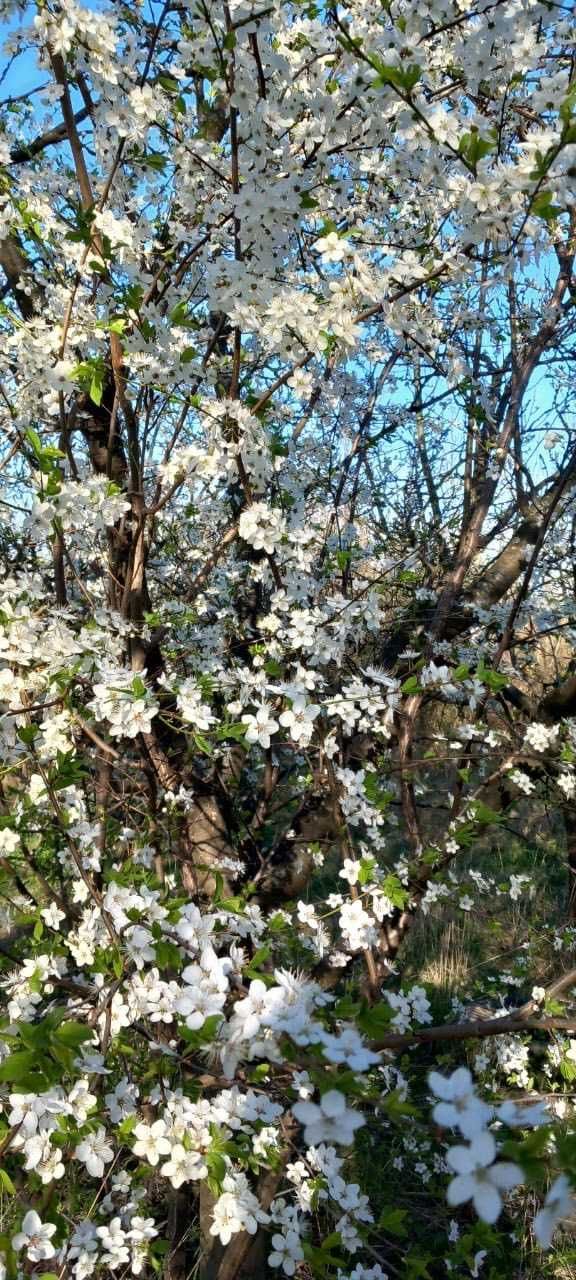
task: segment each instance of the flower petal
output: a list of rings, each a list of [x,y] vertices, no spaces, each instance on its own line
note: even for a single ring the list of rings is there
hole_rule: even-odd
[[[487,1181],[476,1182],[476,1188],[473,1198],[474,1206],[480,1218],[488,1224],[492,1224],[497,1220],[502,1208],[502,1199],[497,1189]]]
[[[330,1090],[321,1097],[321,1108],[323,1113],[328,1117],[333,1118],[344,1114],[346,1107],[346,1100],[343,1094],[336,1090]]]
[[[292,1108],[292,1112],[296,1119],[302,1124],[306,1125],[314,1123],[318,1121],[320,1117],[320,1109],[316,1104],[308,1102],[302,1102],[295,1104]]]
[[[450,1078],[451,1092],[452,1097],[460,1098],[468,1094],[473,1093],[474,1089],[472,1077],[470,1072],[466,1067],[462,1067],[455,1070]]]
[[[437,1072],[431,1071],[428,1076],[428,1084],[434,1094],[438,1097],[445,1101],[450,1101],[453,1095],[450,1080]]]
[[[447,1190],[447,1201],[450,1206],[457,1206],[471,1199],[475,1192],[477,1184],[470,1174],[460,1174],[453,1179],[449,1184]]]
[[[475,1167],[475,1162],[470,1148],[463,1145],[456,1145],[448,1150],[446,1154],[446,1158],[449,1165],[457,1174],[470,1174]]]
[[[494,1161],[496,1153],[496,1145],[494,1137],[489,1132],[484,1132],[475,1137],[471,1144],[471,1154],[478,1168],[479,1167],[486,1167]]]
[[[443,1127],[456,1127],[459,1121],[458,1113],[452,1103],[448,1102],[438,1102],[433,1110],[433,1118],[436,1123]]]
[[[507,1162],[501,1162],[490,1168],[489,1177],[491,1183],[502,1190],[506,1191],[511,1189],[516,1186],[524,1180],[524,1176],[520,1167],[513,1163]]]

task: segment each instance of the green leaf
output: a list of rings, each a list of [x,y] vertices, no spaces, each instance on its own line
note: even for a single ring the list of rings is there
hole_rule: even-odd
[[[328,1235],[322,1242],[322,1249],[329,1251],[336,1247],[340,1247],[342,1241],[341,1234],[337,1231]]]
[[[170,319],[172,323],[180,327],[196,328],[197,324],[196,320],[189,310],[188,303],[182,301],[176,304],[170,314]]]
[[[173,77],[164,74],[158,75],[158,82],[167,93],[176,94],[180,91],[180,82]]]
[[[84,1042],[91,1039],[93,1034],[90,1028],[83,1024],[72,1020],[62,1022],[54,1033],[54,1038],[66,1047],[77,1049]]]
[[[12,1180],[6,1170],[0,1168],[0,1184],[7,1193],[12,1196],[16,1195],[16,1189]]]
[[[278,911],[268,919],[268,929],[273,933],[280,933],[285,931],[288,926],[286,919]]]
[[[362,857],[360,865],[360,869],[358,879],[360,886],[364,886],[373,878],[376,865],[376,863],[374,859],[370,857]]]
[[[0,1064],[0,1081],[17,1083],[33,1068],[37,1065],[37,1054],[35,1050],[21,1050],[12,1054]]]
[[[142,285],[138,284],[132,284],[123,292],[123,301],[126,308],[133,311],[138,311],[142,303],[144,295],[144,290]]]
[[[478,666],[476,674],[478,679],[494,692],[498,692],[508,685],[508,679],[499,673],[488,668],[484,664],[482,660]]]
[[[152,169],[154,171],[162,172],[166,167],[167,161],[167,157],[156,151],[140,155],[137,162],[146,168]]]
[[[266,1080],[270,1073],[270,1063],[264,1062],[258,1065],[249,1075],[250,1083],[259,1084]]]
[[[263,971],[263,967],[267,962],[272,954],[270,946],[262,946],[256,953],[253,960],[244,970],[244,974],[248,977],[262,980],[266,985],[273,986],[275,981],[271,973]]]
[[[576,106],[576,81],[570,89],[566,97],[560,106],[559,111],[559,116],[564,125],[569,125],[571,121],[574,109]]]
[[[48,1047],[51,1029],[48,1019],[45,1019],[37,1024],[23,1022],[19,1024],[18,1031],[20,1039],[25,1047],[29,1049],[33,1049],[36,1053]]]
[[[393,793],[382,789],[377,773],[370,772],[365,775],[363,786],[364,792],[368,801],[382,812],[386,810],[390,802],[394,798]]]
[[[382,890],[396,908],[403,908],[409,897],[409,892],[402,884],[398,876],[394,874],[390,874],[384,878],[382,885]]]
[[[404,1220],[407,1216],[408,1211],[390,1206],[385,1206],[382,1211],[377,1225],[384,1230],[400,1237],[405,1237],[408,1233]]]
[[[359,1030],[372,1039],[377,1039],[390,1030],[390,1025],[394,1010],[385,1002],[373,1006],[365,1005],[358,1016],[357,1023]]]
[[[471,807],[472,814],[475,822],[485,826],[497,824],[502,821],[502,816],[481,801],[475,801]]]
[[[156,942],[155,948],[156,960],[160,968],[179,969],[181,960],[181,954],[178,946],[174,943],[166,939]]]
[[[474,127],[470,132],[463,135],[460,139],[458,149],[462,157],[465,159],[469,166],[475,170],[480,160],[495,150],[497,143],[497,137],[492,130],[492,136],[488,138],[482,137]]]
[[[25,437],[32,447],[37,457],[40,458],[42,454],[43,450],[42,442],[37,432],[33,428],[28,428],[25,432]]]
[[[25,431],[25,436],[32,448],[37,459],[39,467],[43,474],[50,475],[54,469],[53,465],[55,461],[65,457],[65,454],[55,446],[49,444],[45,445],[38,434],[34,429],[30,428]]]
[[[241,913],[245,911],[245,901],[241,895],[234,895],[223,899],[219,900],[218,906],[224,910],[234,913]],[[261,948],[255,955],[252,961],[252,967],[256,964],[257,958],[263,952],[269,954],[268,948]]]
[[[323,1245],[319,1248],[310,1244],[307,1240],[303,1240],[302,1244],[305,1260],[309,1262],[313,1271],[314,1277],[325,1277],[335,1274],[333,1268],[346,1267],[347,1263],[345,1259],[336,1254],[332,1253],[330,1248]]]
[[[72,1073],[74,1069],[74,1063],[75,1051],[61,1043],[53,1041],[50,1047],[50,1056],[59,1067],[59,1076],[63,1072]]]
[[[78,381],[83,388],[87,391],[90,398],[97,406],[101,404],[107,371],[102,357],[95,357],[80,363],[71,371],[70,376],[72,380]]]
[[[227,1167],[225,1158],[219,1151],[212,1149],[206,1153],[205,1159],[208,1170],[208,1185],[213,1194],[219,1195],[221,1193],[222,1185],[226,1172]]]
[[[405,694],[415,694],[423,692],[416,675],[412,675],[401,685],[401,692]]]
[[[399,67],[395,65],[383,63],[377,56],[368,55],[368,59],[378,74],[375,86],[389,85],[410,96],[421,77],[422,69],[418,64],[413,63],[406,66]]]
[[[116,1132],[122,1142],[129,1137],[138,1121],[138,1114],[134,1113],[124,1118],[116,1128]]]
[[[182,1027],[180,1032],[188,1047],[187,1052],[196,1052],[198,1048],[212,1043],[217,1036],[222,1019],[221,1014],[214,1014],[207,1018],[202,1027],[198,1030],[193,1030],[186,1027]]]
[[[564,210],[562,206],[554,205],[552,194],[549,190],[542,190],[531,203],[530,211],[534,216],[539,217],[547,223],[553,222]]]
[[[406,1280],[431,1280],[431,1275],[428,1268],[429,1257],[423,1257],[417,1254],[408,1254],[404,1260],[405,1269],[404,1274]]]
[[[229,739],[237,741],[243,740],[248,726],[239,722],[237,723],[232,723],[222,726],[216,731],[215,735],[216,741],[224,741]]]
[[[360,1012],[361,1007],[359,1003],[353,999],[351,995],[345,993],[337,1002],[333,1007],[334,1014],[337,1018],[345,1020],[355,1019]]]
[[[417,1109],[411,1104],[405,1101],[401,1096],[397,1089],[383,1097],[382,1104],[383,1108],[391,1121],[396,1124],[403,1124],[406,1116],[417,1116]]]

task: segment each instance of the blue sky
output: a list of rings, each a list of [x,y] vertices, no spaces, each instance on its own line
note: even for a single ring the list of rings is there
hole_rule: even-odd
[[[33,57],[27,52],[23,55],[19,56],[3,76],[0,88],[0,103],[4,102],[7,98],[19,95],[38,85],[48,83],[48,76],[39,70]],[[16,15],[8,21],[0,22],[0,41],[3,45],[7,38],[29,24],[33,16],[34,11],[29,7],[24,16]]]

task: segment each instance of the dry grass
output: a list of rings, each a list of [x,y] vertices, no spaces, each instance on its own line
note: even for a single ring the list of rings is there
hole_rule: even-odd
[[[431,936],[431,930],[427,931],[424,946],[423,964],[420,973],[421,980],[448,995],[452,995],[466,987],[471,971],[470,928],[466,917],[462,922],[450,919],[445,922],[439,921],[438,937]]]
[[[555,1280],[576,1280],[576,1260],[572,1261],[556,1257],[553,1257],[550,1262],[547,1275]]]

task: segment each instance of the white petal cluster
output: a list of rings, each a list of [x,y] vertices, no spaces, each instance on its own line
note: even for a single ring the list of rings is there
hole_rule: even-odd
[[[239,522],[239,533],[243,540],[256,550],[272,554],[280,544],[284,533],[284,523],[281,513],[270,507],[265,502],[255,502],[242,512]]]
[[[446,1153],[446,1161],[454,1175],[448,1186],[447,1197],[449,1205],[456,1207],[471,1200],[479,1217],[489,1224],[494,1224],[502,1212],[504,1196],[524,1181],[524,1172],[516,1163],[500,1159],[496,1139],[489,1127],[497,1117],[509,1126],[527,1127],[546,1123],[548,1118],[545,1107],[517,1106],[511,1101],[495,1110],[476,1095],[471,1073],[465,1068],[458,1068],[448,1078],[432,1071],[428,1078],[430,1089],[441,1100],[434,1105],[433,1114],[436,1123],[442,1127],[459,1129],[469,1143],[451,1146]],[[554,1223],[564,1210],[567,1189],[559,1179],[557,1196],[553,1189],[545,1206],[535,1220],[535,1228],[538,1238],[549,1242]]]
[[[318,1105],[311,1102],[301,1102],[292,1107],[292,1112],[304,1127],[305,1142],[312,1147],[324,1142],[341,1144],[347,1146],[352,1142],[354,1134],[365,1122],[364,1117],[348,1107],[345,1096],[337,1090],[333,1089],[323,1094]]]
[[[111,737],[137,738],[138,734],[150,732],[152,721],[159,711],[159,704],[146,688],[141,680],[137,680],[138,688],[135,688],[134,679],[131,672],[119,668],[106,672],[106,678],[96,683],[93,689],[94,697],[89,707],[98,721],[107,721]]]

